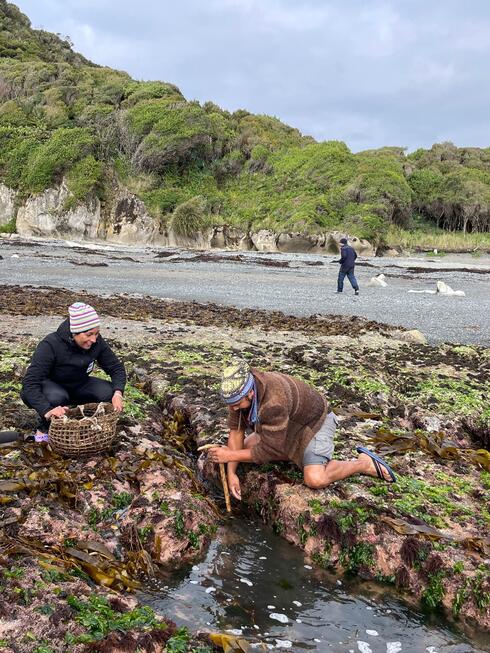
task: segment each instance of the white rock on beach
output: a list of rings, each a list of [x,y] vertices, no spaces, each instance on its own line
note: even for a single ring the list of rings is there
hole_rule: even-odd
[[[287,623],[289,622],[289,618],[285,615],[280,613],[271,613],[269,616],[270,618],[278,621],[282,623]]]
[[[366,285],[369,287],[385,287],[389,284],[385,281],[385,276],[384,274],[380,274],[378,275],[370,278],[370,279]]]
[[[447,296],[465,296],[465,292],[461,290],[453,290],[449,285],[442,281],[437,281],[436,290],[429,289],[421,290],[415,290],[411,289],[407,291],[410,293],[421,294],[439,294]]]
[[[358,650],[362,653],[372,653],[372,649],[368,643],[361,640],[357,641]]]
[[[449,285],[442,281],[438,281],[437,284],[437,293],[450,296],[465,296],[465,292],[460,290],[454,291]]]
[[[425,336],[417,329],[405,331],[396,334],[398,339],[409,343],[420,344],[427,344],[427,340]]]
[[[386,653],[400,653],[402,650],[402,646],[401,642],[397,641],[393,642],[387,642],[386,645]]]

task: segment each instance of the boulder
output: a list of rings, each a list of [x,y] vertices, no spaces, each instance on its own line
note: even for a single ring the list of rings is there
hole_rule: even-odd
[[[95,197],[88,198],[85,202],[67,210],[65,208],[67,200],[72,196],[63,180],[59,187],[45,190],[42,194],[29,198],[24,205],[19,208],[17,215],[17,233],[23,236],[39,236],[64,237],[68,236],[91,239],[97,238],[101,220],[101,209],[99,200]]]
[[[397,332],[396,331],[396,336],[398,340],[412,344],[427,344],[427,340],[425,336],[417,329],[410,330]]]
[[[325,252],[325,248],[327,244],[327,239],[325,234],[307,234],[297,232],[299,233],[279,233],[277,240],[277,247],[280,252],[289,253],[320,253]]]
[[[16,213],[16,209],[15,202],[17,193],[5,185],[0,183],[0,226],[4,225],[10,222],[14,218]]]
[[[278,252],[277,243],[278,236],[274,231],[262,229],[257,232],[251,232],[250,237],[254,246],[257,251],[266,252]]]
[[[380,274],[378,275],[370,278],[370,279],[366,285],[369,287],[385,287],[389,284],[385,281],[385,276],[384,274]]]
[[[246,251],[254,248],[254,246],[249,235],[249,234],[238,228],[227,225],[221,225],[213,228],[210,244],[210,248],[227,249],[238,249]]]
[[[331,245],[334,245],[338,248],[332,252],[339,251],[341,246],[340,241],[341,238],[347,237],[350,245],[354,248],[358,255],[363,256],[371,257],[375,256],[375,250],[369,241],[364,239],[360,239],[354,236],[351,237],[341,232],[336,231],[328,233],[326,236],[329,240]]]
[[[346,235],[341,232],[328,232],[317,234],[310,234],[303,232],[281,232],[277,233],[270,230],[263,229],[256,232],[250,232],[250,238],[256,250],[266,252],[299,253],[326,254],[335,254],[340,251],[340,239]],[[367,241],[356,237],[351,237],[349,242],[359,255],[366,256],[375,256],[375,251],[371,244]]]
[[[460,290],[456,291],[452,289],[449,285],[442,281],[437,281],[437,293],[440,294],[450,296],[465,296],[465,292]]]
[[[158,233],[158,225],[156,220],[147,212],[145,204],[141,200],[131,193],[125,188],[121,187],[117,191],[113,201],[107,225],[106,238],[111,241],[127,244],[144,244],[153,243],[155,238]]]
[[[401,249],[397,248],[389,248],[385,250],[384,250],[382,254],[377,254],[384,257],[394,258],[392,257],[398,257],[402,256],[402,252]]]

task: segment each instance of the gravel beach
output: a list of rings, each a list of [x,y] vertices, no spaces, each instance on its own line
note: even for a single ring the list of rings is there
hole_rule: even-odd
[[[0,242],[0,284],[48,286],[106,294],[120,293],[216,303],[243,308],[278,310],[295,316],[322,315],[352,315],[421,331],[433,343],[446,341],[456,343],[490,345],[490,257],[473,258],[469,255],[448,255],[441,258],[422,255],[411,258],[381,258],[359,259],[356,274],[362,291],[356,298],[347,281],[342,295],[335,294],[338,265],[332,262],[335,257],[303,254],[277,254],[250,252],[209,251],[205,252],[121,246],[102,243],[96,244],[34,239],[3,238]],[[412,292],[435,289],[438,280],[442,280],[456,290],[465,290],[465,298]],[[368,279],[380,273],[385,274],[388,286],[384,288],[367,287]]]

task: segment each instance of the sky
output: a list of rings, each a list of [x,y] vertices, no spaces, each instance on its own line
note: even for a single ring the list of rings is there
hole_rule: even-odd
[[[448,140],[459,146],[490,147],[490,2],[484,0],[223,0],[19,0],[15,2],[36,27],[71,37],[75,49],[96,63],[127,71],[134,79],[156,79],[176,84],[188,100],[211,101],[230,111],[246,108],[249,112],[272,115],[318,140],[343,140],[354,151],[387,146],[402,146],[412,150]]]

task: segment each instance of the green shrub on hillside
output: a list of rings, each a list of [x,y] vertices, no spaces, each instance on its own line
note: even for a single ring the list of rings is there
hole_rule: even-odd
[[[61,128],[53,132],[49,139],[33,150],[29,156],[22,177],[22,189],[28,192],[37,193],[42,191],[55,181],[55,177],[65,172],[77,161],[89,153],[94,145],[94,139],[86,129],[80,128]]]
[[[173,187],[165,188],[159,188],[142,194],[142,198],[150,213],[156,216],[161,216],[168,213],[172,213],[175,208],[186,201],[190,198],[184,189]]]
[[[19,126],[24,126],[32,124],[33,120],[29,116],[25,110],[19,104],[19,103],[13,100],[9,100],[0,105],[0,125]]]
[[[363,204],[355,208],[351,208],[348,216],[343,222],[343,227],[345,231],[362,239],[366,239],[376,247],[385,244],[386,234],[390,223],[388,219],[382,215],[382,209],[375,205]]]
[[[72,195],[65,204],[65,208],[68,209],[82,201],[92,192],[97,189],[102,177],[102,164],[90,155],[76,163],[67,174],[67,186]]]
[[[190,237],[203,230],[210,225],[209,217],[206,213],[206,202],[203,197],[197,196],[179,205],[174,212],[170,224],[174,232],[178,235],[186,237]]]
[[[9,186],[16,189],[20,187],[29,156],[47,137],[47,133],[42,129],[34,127],[23,127],[5,126],[0,128],[0,167],[4,181]]]
[[[144,100],[150,100],[163,98],[186,101],[176,86],[167,83],[156,81],[141,82],[131,81],[125,88],[125,99],[123,103],[123,107],[129,108]]]
[[[16,232],[16,218],[14,217],[8,222],[2,225],[0,225],[0,233],[6,233],[11,234]]]

